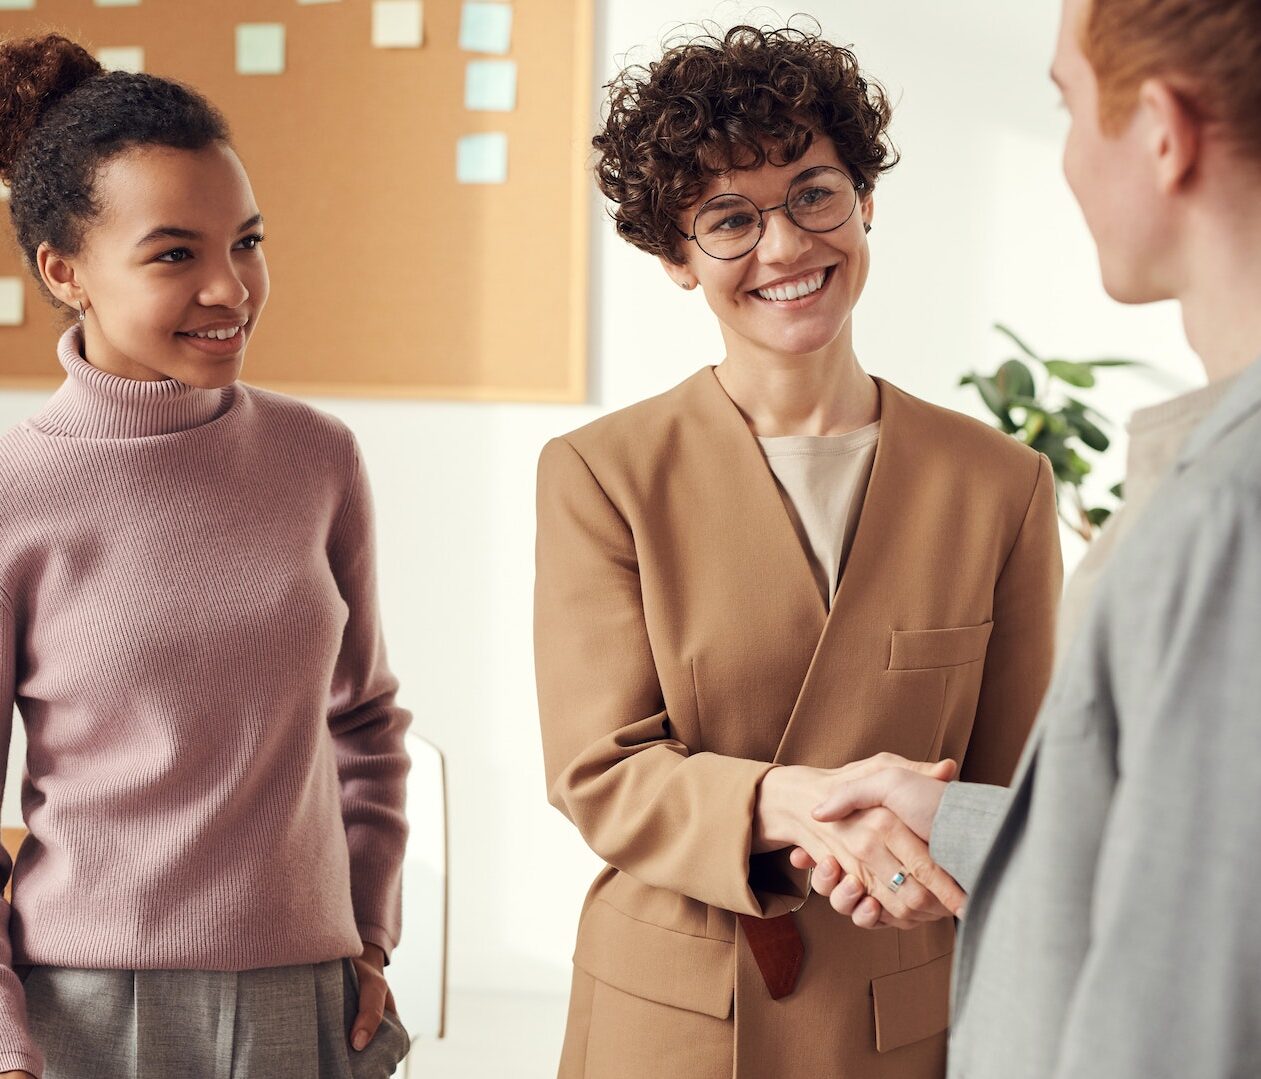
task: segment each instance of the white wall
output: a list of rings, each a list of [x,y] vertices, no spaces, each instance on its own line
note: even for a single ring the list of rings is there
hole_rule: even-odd
[[[583,407],[316,401],[353,425],[363,444],[378,499],[384,613],[391,654],[420,731],[447,751],[451,787],[452,901],[451,981],[460,988],[563,992],[577,911],[595,864],[570,826],[546,804],[534,698],[530,641],[534,462],[543,441],[607,411],[667,388],[721,355],[719,338],[702,298],[671,287],[655,262],[615,239],[593,194],[592,403]],[[827,0],[810,7],[832,39],[851,43],[898,100],[895,136],[905,160],[879,187],[872,278],[856,319],[858,350],[868,369],[938,403],[982,414],[968,394],[955,386],[962,371],[1005,358],[990,323],[1007,320],[1042,349],[1072,355],[1116,353],[1146,356],[1184,386],[1198,378],[1173,309],[1124,310],[1104,297],[1088,237],[1059,173],[1058,154],[1065,121],[1046,76],[1057,19],[1056,3],[996,4],[989,0],[902,0],[897,4]],[[759,21],[778,21],[769,7],[656,0],[602,0],[597,38],[599,81],[609,78],[621,53],[646,58],[662,33],[679,22],[713,16],[729,24],[752,10]],[[1117,374],[1098,398],[1113,416],[1168,394],[1169,389]],[[37,408],[40,395],[0,393],[0,428]],[[11,785],[4,818],[12,821],[16,802]]]

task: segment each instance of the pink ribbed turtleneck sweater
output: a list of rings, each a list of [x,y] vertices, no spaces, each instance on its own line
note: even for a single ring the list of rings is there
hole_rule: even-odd
[[[394,703],[396,682],[387,668],[377,614],[371,501],[353,437],[340,422],[295,400],[240,384],[208,392],[170,380],[142,383],[105,374],[84,362],[77,327],[62,337],[58,352],[68,378],[42,412],[0,438],[0,743],[7,749],[15,700],[24,720],[29,746],[21,798],[30,834],[16,862],[12,908],[0,906],[0,1018],[0,1068],[41,1072],[39,1053],[27,1033],[22,988],[12,964],[105,968],[243,969],[317,962],[358,954],[364,940],[391,950],[398,937],[407,713]]]

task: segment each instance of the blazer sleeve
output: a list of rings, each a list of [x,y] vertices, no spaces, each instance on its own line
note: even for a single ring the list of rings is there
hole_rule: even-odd
[[[1261,492],[1219,492],[1187,505],[1181,523],[1161,535],[1161,550],[1178,552],[1139,594],[1117,588],[1110,597],[1108,634],[1113,701],[1103,693],[1095,706],[1114,716],[1116,783],[1101,843],[1090,906],[1090,945],[1071,995],[1060,1044],[1050,1066],[1055,1079],[1094,1075],[1138,1079],[1154,1076],[1261,1076],[1261,875],[1255,868],[1261,846],[1261,546]]]
[[[405,794],[409,763],[404,740],[411,714],[395,702],[398,683],[388,665],[378,611],[374,518],[371,494],[356,445],[349,488],[329,546],[330,567],[349,612],[330,690],[329,724],[333,739],[341,792],[341,806],[350,859],[352,903],[361,940],[379,945],[388,957],[398,941],[401,925],[401,876],[406,839]]]
[[[1056,619],[1062,591],[1063,569],[1053,475],[1048,459],[1040,456],[1037,475],[1020,530],[996,584],[993,605],[993,622],[974,724],[959,775],[962,781],[1004,786],[1009,784],[1042,702],[1053,668]]]
[[[664,701],[646,625],[634,539],[628,526],[575,448],[564,439],[555,439],[542,450],[538,478],[535,611],[535,662],[549,800],[575,824],[592,850],[611,865],[650,886],[666,889],[723,909],[758,916],[782,912],[783,900],[755,890],[749,880],[753,820],[758,786],[772,764],[690,750],[675,734]]]
[[[0,897],[0,1071],[21,1070],[36,1075],[43,1074],[43,1059],[28,1030],[25,997],[22,983],[12,968],[13,957],[9,931],[10,905]],[[16,669],[16,628],[13,614],[4,592],[0,588],[0,801],[2,796],[10,743],[14,710]],[[9,854],[0,847],[0,891],[9,883],[13,867]]]

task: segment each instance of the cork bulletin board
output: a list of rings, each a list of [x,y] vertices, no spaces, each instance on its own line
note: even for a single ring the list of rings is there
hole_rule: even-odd
[[[248,352],[244,378],[252,383],[303,395],[574,402],[586,397],[589,175],[593,60],[591,0],[499,0],[512,10],[511,42],[503,56],[482,56],[461,46],[462,0],[423,0],[423,40],[418,48],[374,45],[382,5],[366,0],[0,0],[0,38],[57,30],[92,49],[143,50],[144,71],[185,81],[205,93],[227,116],[265,221],[272,296]],[[0,279],[23,279],[22,323],[0,326],[0,388],[49,388],[62,378],[53,352],[58,318],[27,276],[12,236],[6,203],[0,203]],[[516,101],[511,111],[480,111],[466,107],[466,68],[478,60],[509,60],[516,65]],[[457,147],[464,137],[493,133],[507,139],[506,182],[460,182],[457,178]],[[237,33],[241,24],[284,26],[284,71],[276,74],[238,74]]]

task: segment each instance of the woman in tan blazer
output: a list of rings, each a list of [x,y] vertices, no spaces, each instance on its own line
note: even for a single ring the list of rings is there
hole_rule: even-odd
[[[846,769],[878,753],[960,762],[965,779],[1008,783],[1048,677],[1061,567],[1051,471],[1043,458],[980,423],[921,401],[863,371],[853,349],[852,314],[867,277],[875,179],[895,162],[885,137],[890,112],[881,90],[863,78],[851,53],[807,33],[743,28],[676,46],[652,67],[626,70],[611,86],[607,123],[596,139],[599,180],[624,238],[656,256],[681,288],[700,288],[721,325],[727,356],[671,390],[548,443],[539,466],[536,625],[537,676],[550,798],[607,864],[590,891],[579,925],[570,1013],[560,1072],[563,1079],[818,1079],[929,1079],[943,1075],[953,906],[961,900],[881,811],[824,826],[810,816]],[[789,847],[838,859],[891,913],[887,932],[866,933],[835,913],[786,862]]]

